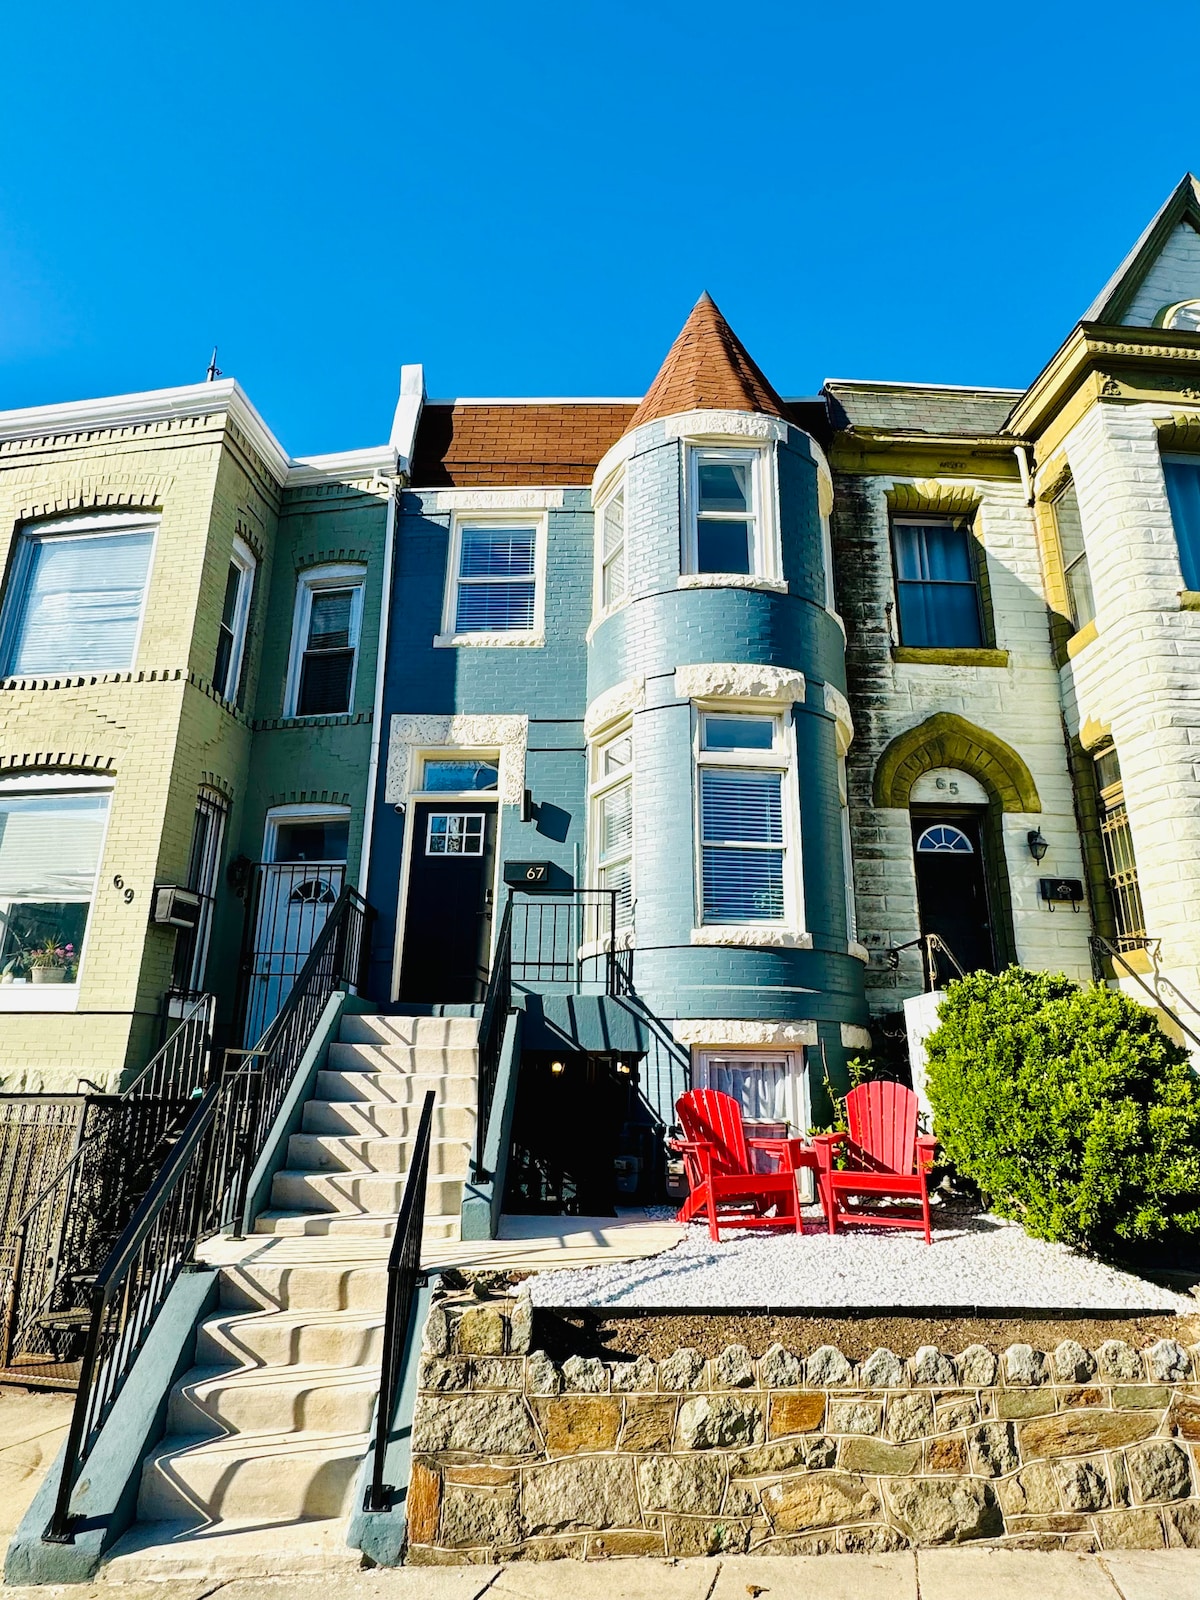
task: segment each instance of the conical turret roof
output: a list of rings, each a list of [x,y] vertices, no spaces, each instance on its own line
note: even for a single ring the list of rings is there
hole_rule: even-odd
[[[701,409],[750,411],[785,417],[783,403],[706,291],[698,300],[631,421],[631,428],[661,417]]]

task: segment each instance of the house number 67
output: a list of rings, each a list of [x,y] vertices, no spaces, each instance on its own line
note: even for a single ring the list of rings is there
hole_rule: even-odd
[[[131,888],[124,887],[124,878],[120,875],[116,875],[113,880],[114,887],[119,890],[124,889],[123,898],[126,904],[131,904],[135,897],[135,891]]]

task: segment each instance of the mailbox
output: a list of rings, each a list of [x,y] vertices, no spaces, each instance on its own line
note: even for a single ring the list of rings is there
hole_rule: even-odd
[[[1039,880],[1040,897],[1043,901],[1052,906],[1056,904],[1069,904],[1076,910],[1084,898],[1082,881],[1062,878],[1057,879],[1043,878]]]

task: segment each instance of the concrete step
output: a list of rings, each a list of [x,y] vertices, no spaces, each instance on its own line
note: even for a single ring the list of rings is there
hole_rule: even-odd
[[[292,1135],[289,1140],[287,1166],[292,1170],[338,1172],[371,1172],[407,1174],[411,1163],[413,1138],[352,1137],[323,1134],[301,1133]],[[429,1171],[432,1176],[466,1177],[468,1159],[467,1144],[463,1138],[453,1139],[433,1139],[429,1153]]]
[[[195,1364],[203,1368],[224,1368],[227,1372],[321,1366],[343,1368],[379,1363],[382,1353],[383,1309],[322,1313],[306,1310],[260,1314],[219,1312],[203,1320],[197,1330]]]
[[[343,1516],[348,1510],[355,1477],[367,1443],[365,1431],[302,1434],[276,1431],[208,1439],[169,1437],[149,1454],[143,1465],[138,1502],[138,1518],[144,1522],[185,1520],[199,1510],[211,1520],[254,1517],[278,1522]]]
[[[310,1100],[305,1104],[302,1125],[304,1133],[323,1135],[344,1135],[365,1137],[406,1138],[415,1135],[420,1119],[421,1103],[402,1105],[387,1101]],[[469,1144],[475,1136],[476,1110],[472,1105],[453,1106],[440,1103],[435,1104],[432,1126],[433,1138],[460,1139]]]
[[[174,1580],[201,1582],[209,1593],[215,1584],[243,1578],[273,1578],[301,1574],[319,1574],[336,1582],[359,1574],[362,1554],[346,1545],[347,1518],[311,1519],[264,1525],[258,1518],[224,1519],[214,1526],[206,1525],[204,1517],[193,1510],[186,1519],[137,1523],[118,1541],[97,1576],[97,1582],[131,1585]]]
[[[451,1079],[475,1079],[477,1072],[477,1052],[473,1049],[448,1049],[402,1046],[389,1047],[334,1042],[329,1048],[328,1065],[334,1071],[369,1071],[439,1076]]]
[[[165,1444],[173,1437],[219,1437],[223,1435],[285,1432],[334,1434],[367,1433],[379,1387],[379,1367],[288,1367],[283,1374],[271,1368],[231,1373],[225,1368],[193,1368],[173,1388],[169,1398]]]
[[[271,1206],[283,1210],[353,1213],[398,1213],[403,1195],[404,1178],[398,1174],[367,1172],[315,1172],[284,1169],[276,1174],[272,1183]],[[426,1213],[431,1216],[455,1216],[461,1211],[463,1178],[430,1175],[426,1188]]]
[[[477,1043],[479,1023],[474,1017],[427,1017],[363,1014],[342,1016],[339,1030],[339,1040],[346,1043],[419,1046],[423,1048],[474,1049]]]
[[[317,1073],[313,1099],[333,1101],[374,1101],[417,1106],[419,1112],[425,1093],[432,1090],[439,1101],[458,1106],[474,1105],[476,1097],[475,1079],[471,1077],[447,1078],[439,1074],[435,1075],[325,1070]]]
[[[397,1219],[395,1213],[365,1214],[341,1214],[334,1212],[312,1212],[276,1211],[268,1210],[259,1215],[255,1224],[255,1234],[283,1237],[327,1237],[384,1239],[393,1236]],[[460,1239],[461,1216],[432,1216],[426,1215],[422,1240],[427,1244]]]
[[[355,1266],[307,1264],[275,1265],[267,1261],[243,1263],[223,1268],[220,1277],[220,1306],[227,1311],[314,1311],[334,1313],[342,1311],[382,1311],[386,1297],[386,1268],[382,1261],[378,1266]]]

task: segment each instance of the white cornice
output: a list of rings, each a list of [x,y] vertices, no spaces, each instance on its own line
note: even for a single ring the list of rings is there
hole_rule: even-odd
[[[367,449],[299,458],[290,462],[286,478],[286,487],[291,488],[311,484],[361,478],[379,474],[394,475],[398,467],[398,453],[391,445],[384,445]]]

